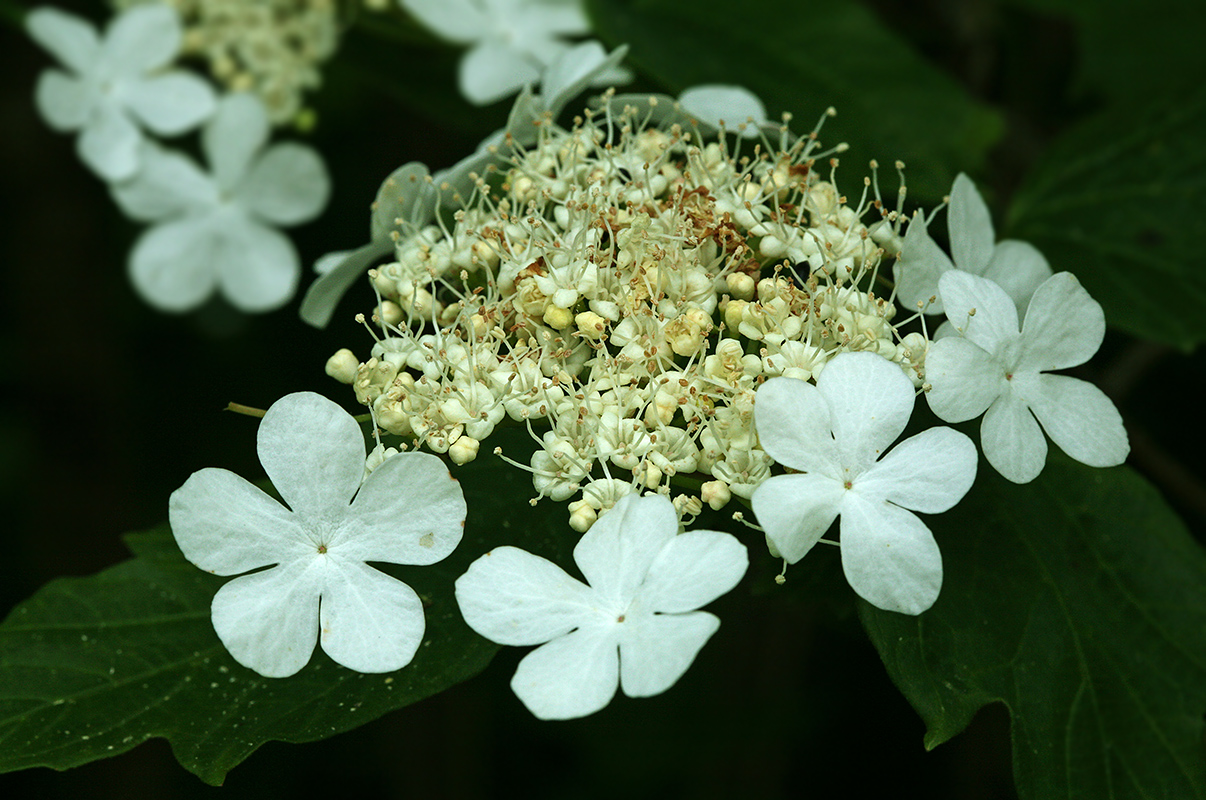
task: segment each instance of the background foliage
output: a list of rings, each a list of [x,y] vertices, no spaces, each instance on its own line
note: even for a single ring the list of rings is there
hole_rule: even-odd
[[[868,642],[834,554],[819,553],[791,571],[787,590],[777,592],[766,572],[747,579],[751,594],[721,601],[722,630],[671,693],[639,702],[621,698],[594,718],[554,726],[533,721],[505,685],[521,653],[503,652],[482,676],[331,740],[303,745],[269,744],[228,776],[224,796],[497,796],[508,789],[541,796],[860,795],[917,787],[933,798],[1100,797],[1098,779],[1042,786],[1023,756],[1013,785],[1009,713],[1022,710],[1008,686],[1021,680],[975,640],[975,622],[949,607],[961,580],[995,590],[1011,613],[1040,590],[1075,599],[1138,591],[1111,576],[1167,584],[1155,608],[1115,601],[1108,615],[1061,628],[1090,640],[1080,661],[1067,655],[1068,642],[984,620],[997,648],[1032,647],[1047,674],[1085,678],[1075,665],[1133,658],[1184,698],[1164,701],[1154,716],[1139,703],[1069,720],[1068,735],[1095,737],[1112,757],[1079,769],[1112,776],[1118,796],[1136,796],[1130,754],[1169,774],[1168,797],[1201,792],[1202,746],[1149,752],[1107,732],[1147,714],[1183,731],[1202,728],[1201,590],[1180,597],[1172,589],[1201,583],[1201,552],[1137,477],[1120,469],[1087,483],[1077,468],[1053,463],[1040,483],[1001,506],[977,493],[935,527],[948,561],[948,593],[931,616],[914,622],[861,609],[861,620],[885,656],[887,671]],[[702,0],[688,17],[668,0],[591,0],[601,37],[632,43],[632,61],[649,76],[638,88],[663,91],[733,75],[807,127],[830,104],[840,109],[823,138],[850,142],[846,175],[861,175],[867,159],[908,161],[911,198],[933,205],[959,169],[976,177],[1005,234],[1033,238],[1058,269],[1073,269],[1106,307],[1113,330],[1087,376],[1111,393],[1129,423],[1133,468],[1156,486],[1201,542],[1206,518],[1201,431],[1189,398],[1202,397],[1203,200],[1206,166],[1195,143],[1202,124],[1206,5],[1190,0],[1162,0],[1140,6],[1120,0],[930,0],[907,4],[831,0],[820,6],[762,0],[724,5]],[[0,374],[0,491],[8,517],[6,558],[0,565],[0,606],[8,610],[55,576],[86,576],[128,558],[119,534],[160,524],[168,496],[196,468],[219,465],[255,478],[254,422],[220,411],[231,400],[264,407],[290,390],[319,390],[350,408],[350,392],[321,375],[324,357],[343,345],[362,350],[366,335],[347,318],[362,302],[348,302],[326,332],[299,323],[294,306],[263,318],[245,319],[216,304],[193,317],[163,317],[142,306],[124,281],[124,256],[135,233],[76,159],[71,139],[50,133],[29,101],[45,56],[13,29],[4,29],[0,204],[10,212],[0,236],[0,342],[9,364]],[[477,112],[455,97],[451,75],[456,53],[407,31],[352,31],[319,96],[316,140],[337,180],[331,211],[297,234],[304,258],[362,241],[368,200],[382,177],[406,159],[449,166],[505,118],[505,104]],[[162,740],[150,740],[122,756],[60,774],[41,769],[0,777],[5,796],[194,797],[215,792],[181,769]],[[1110,518],[1107,553],[1082,538],[1045,542],[1053,518],[1083,532]],[[947,687],[910,680],[918,663],[959,676],[967,693],[958,702]],[[1071,586],[1042,578],[1046,557],[1084,564]],[[1130,612],[1177,624],[1163,632],[1125,622]],[[97,20],[107,13],[99,3],[63,3]],[[1028,744],[1059,762],[1049,735]],[[988,565],[972,576],[951,571],[958,561]],[[893,646],[923,638],[926,648]]]

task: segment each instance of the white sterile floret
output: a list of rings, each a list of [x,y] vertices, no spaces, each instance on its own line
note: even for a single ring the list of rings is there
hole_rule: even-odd
[[[180,50],[182,32],[178,14],[169,7],[158,5],[131,9],[114,18],[102,40],[93,26],[77,16],[51,8],[36,8],[25,18],[28,34],[74,74],[53,68],[42,74],[36,90],[37,106],[51,127],[65,131],[79,130],[78,151],[82,160],[101,177],[111,181],[129,178],[140,166],[141,125],[159,135],[176,135],[196,127],[214,111],[216,97],[208,84],[196,76],[177,70],[163,71]]]
[[[1068,456],[1094,467],[1121,465],[1129,453],[1128,438],[1119,413],[1106,395],[1090,383],[1066,376],[1044,373],[1085,364],[1099,349],[1105,333],[1104,313],[1071,273],[1059,272],[1045,281],[1034,294],[1019,331],[1017,310],[1004,290],[991,281],[957,270],[943,274],[941,285],[949,321],[963,336],[948,336],[931,345],[925,360],[925,380],[931,387],[926,397],[934,413],[948,422],[960,422],[985,414],[981,426],[981,445],[987,461],[1011,482],[1026,483],[1038,476],[1046,463],[1047,445],[1042,429]]]
[[[310,659],[316,640],[334,661],[355,671],[377,673],[398,670],[410,662],[422,640],[426,626],[421,600],[409,586],[369,566],[366,561],[428,566],[450,555],[462,537],[466,506],[460,487],[437,457],[420,453],[396,453],[375,464],[366,480],[365,442],[356,421],[334,403],[312,392],[290,394],[270,406],[258,429],[258,450],[261,463],[288,508],[229,470],[207,468],[195,473],[170,497],[171,530],[186,558],[202,569],[220,575],[241,575],[222,586],[212,601],[212,621],[218,636],[236,661],[266,677],[287,677],[300,671]]]
[[[760,444],[778,463],[802,473],[772,477],[755,490],[751,504],[774,549],[790,564],[802,559],[840,515],[840,541],[843,569],[853,590],[879,608],[917,615],[929,608],[938,596],[942,580],[941,554],[929,529],[912,511],[933,514],[949,510],[967,493],[975,478],[977,457],[974,445],[965,435],[946,427],[932,428],[908,439],[883,454],[904,429],[914,406],[914,389],[900,366],[872,353],[842,353],[830,361],[814,385],[790,378],[772,378],[758,388],[754,412]]]
[[[678,516],[670,500],[660,495],[628,495],[590,527],[574,549],[574,559],[588,583],[581,583],[551,562],[514,547],[498,547],[475,561],[456,582],[456,599],[469,626],[493,642],[514,646],[543,645],[522,659],[510,685],[531,713],[542,719],[565,719],[586,716],[607,706],[619,685],[629,697],[647,697],[666,691],[682,676],[720,623],[713,614],[695,610],[733,589],[748,567],[747,549],[728,533],[695,530],[678,535]]]
[[[749,138],[758,137],[761,126],[768,124],[765,106],[757,96],[743,87],[717,84],[710,84],[691,87],[680,94],[678,99],[684,111],[711,126],[740,134]]]
[[[235,307],[248,312],[268,311],[284,304],[293,296],[300,274],[299,258],[292,242],[274,226],[295,225],[315,218],[325,206],[329,193],[329,179],[320,156],[312,148],[294,143],[280,143],[264,149],[270,132],[264,105],[251,94],[227,95],[202,132],[202,146],[213,173],[204,173],[192,160],[172,151],[151,147],[145,149],[144,166],[133,180],[112,187],[115,199],[127,214],[136,219],[157,222],[137,242],[130,259],[131,280],[147,301],[159,309],[178,312],[198,307],[218,289]]]
[[[542,68],[552,62],[570,46],[562,37],[582,35],[589,31],[588,22],[579,0],[400,0],[402,6],[436,34],[450,41],[471,46],[462,59],[459,70],[459,87],[463,95],[474,104],[484,105],[501,99],[538,79]]]
[[[938,281],[944,273],[955,268],[992,280],[1002,287],[1023,313],[1036,288],[1053,273],[1044,256],[1029,243],[1016,240],[995,241],[995,233],[988,208],[970,178],[960,172],[953,185],[948,212],[948,226],[953,262],[929,236],[924,215],[919,213],[909,223],[899,258],[894,267],[898,299],[906,308],[913,309],[935,297],[934,301],[925,308],[925,313],[940,314],[945,310]]]

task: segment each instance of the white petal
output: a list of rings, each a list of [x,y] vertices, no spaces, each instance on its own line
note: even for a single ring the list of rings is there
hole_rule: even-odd
[[[564,52],[546,68],[541,78],[541,100],[555,120],[568,103],[580,94],[599,77],[608,71],[616,68],[627,53],[627,46],[622,46],[607,54],[599,42],[589,41],[577,45]]]
[[[348,537],[332,539],[332,547],[338,544],[340,555],[365,561],[378,561],[398,564],[427,565],[440,561],[454,550],[462,538],[466,514],[466,505],[461,487],[439,458],[428,453],[410,452],[395,455],[373,470],[355,497],[350,510]]]
[[[724,129],[730,132],[737,132],[742,125],[749,123],[742,135],[755,138],[759,133],[759,126],[767,123],[766,108],[758,97],[744,87],[714,84],[695,86],[680,94],[679,101],[685,111],[710,126]]]
[[[429,173],[427,167],[419,162],[410,162],[393,171],[379,187],[372,209],[370,236],[372,240],[387,239],[398,227],[400,219],[406,219],[423,226],[432,219],[436,202],[435,184],[427,180]]]
[[[908,509],[925,513],[940,513],[950,509],[968,492],[974,482],[978,457],[974,443],[965,435],[948,427],[935,427],[907,439],[895,447],[856,482],[855,488],[862,496],[884,499]]]
[[[247,174],[253,157],[267,142],[270,130],[267,113],[261,101],[253,95],[243,93],[227,95],[218,103],[217,110],[202,130],[202,145],[218,186],[225,191],[233,191]]]
[[[1026,401],[1048,435],[1067,454],[1078,461],[1094,467],[1108,467],[1123,463],[1129,453],[1129,441],[1120,415],[1113,403],[1099,388],[1087,382],[1066,376],[1041,374],[1015,378],[1017,392]]]
[[[939,279],[944,272],[954,269],[952,262],[928,233],[924,214],[917,212],[909,223],[903,241],[901,253],[893,268],[898,301],[909,311],[924,307],[925,313],[939,314],[944,312],[944,305],[939,293]]]
[[[132,179],[111,185],[111,191],[116,202],[127,216],[138,221],[152,221],[181,216],[190,212],[199,212],[215,207],[218,201],[217,189],[209,175],[201,171],[193,161],[177,152],[149,145],[141,153],[141,167]]]
[[[574,560],[592,588],[604,599],[626,605],[645,578],[651,565],[663,546],[678,533],[678,517],[671,502],[665,496],[657,495],[645,497],[629,494],[622,498],[583,535],[573,551]]]
[[[139,167],[139,150],[143,140],[141,132],[120,108],[111,103],[102,103],[97,105],[77,140],[77,148],[81,159],[100,177],[110,182],[123,180],[132,176]]]
[[[100,40],[95,28],[81,17],[51,7],[38,7],[29,11],[25,18],[26,29],[31,38],[53,55],[64,65],[82,75],[91,69],[100,52]]]
[[[833,440],[829,408],[816,386],[797,379],[777,377],[766,381],[757,389],[754,406],[755,424],[761,446],[777,462],[796,470],[820,473],[837,479],[841,475],[837,449]]]
[[[1000,353],[1009,343],[1019,339],[1020,333],[1016,306],[1002,288],[990,280],[956,269],[943,274],[939,283],[948,319],[969,340],[995,355]]]
[[[1047,453],[1047,443],[1039,424],[1024,402],[1010,391],[1003,394],[988,410],[981,424],[981,446],[985,457],[1000,474],[1012,482],[1021,484],[1030,482],[1040,474],[1045,464]]]
[[[959,422],[974,418],[985,412],[995,399],[1007,390],[1004,365],[976,344],[958,336],[947,336],[931,345],[925,361],[925,381],[932,387],[926,394],[927,401],[937,417],[948,422]]]
[[[402,6],[425,26],[442,37],[450,41],[463,44],[482,38],[490,32],[490,21],[478,6],[469,0],[400,0]]]
[[[309,288],[301,304],[300,315],[303,320],[313,326],[323,328],[328,324],[339,301],[354,282],[366,273],[369,267],[380,258],[394,249],[389,239],[372,242],[348,253],[340,262],[321,275]]]
[[[249,219],[243,213],[223,215],[217,244],[219,249],[215,264],[223,294],[236,308],[251,313],[273,310],[283,305],[293,297],[300,279],[301,270],[300,259],[290,239],[279,231]]]
[[[1036,291],[1027,311],[1022,333],[1023,351],[1018,366],[1019,371],[1043,371],[1064,369],[1085,363],[1097,352],[1105,336],[1105,319],[1103,309],[1088,293],[1072,273],[1062,272],[1052,276]]]
[[[232,575],[297,558],[313,551],[290,511],[243,478],[223,469],[207,468],[192,474],[181,488],[172,493],[169,504],[169,516],[173,534],[185,557],[203,570],[220,575]]]
[[[180,71],[176,71],[140,80],[124,92],[125,104],[149,130],[161,135],[176,135],[194,128],[213,114],[216,107],[216,98],[210,85],[196,76]]]
[[[266,677],[288,677],[303,669],[313,653],[319,627],[319,595],[323,580],[322,571],[315,560],[309,558],[237,578],[227,583],[216,593],[211,606],[212,621],[217,635],[236,661]]]
[[[708,612],[693,612],[684,614],[644,615],[620,625],[620,679],[623,692],[630,697],[645,697],[657,695],[667,690],[684,674],[706,642],[719,628],[720,620]]]
[[[455,582],[456,599],[466,623],[475,631],[491,641],[506,645],[531,645],[543,643],[564,635],[602,614],[589,587],[570,576],[554,563],[514,547],[505,546],[496,548],[477,559]]]
[[[860,473],[876,461],[901,433],[911,416],[915,399],[913,386],[899,365],[873,353],[861,352],[856,353],[847,352],[838,355],[828,362],[816,383],[817,389],[829,407],[834,439],[842,466],[854,474]]]
[[[517,52],[497,42],[484,42],[477,45],[463,57],[459,67],[459,87],[463,96],[474,104],[485,105],[501,99],[515,92],[526,84],[534,82],[539,78],[539,69]]]
[[[1024,312],[1037,288],[1052,275],[1052,271],[1046,259],[1037,248],[1025,242],[1014,240],[1004,240],[995,246],[992,257],[984,276],[1001,286],[1015,303],[1020,313]]]
[[[932,606],[940,591],[942,580],[941,554],[931,533],[922,521],[911,512],[887,502],[868,501],[852,495],[842,508],[841,531],[841,551],[844,574],[854,591],[878,608],[913,615],[920,614]]]
[[[747,549],[732,535],[720,532],[695,530],[677,535],[664,546],[650,567],[646,578],[639,590],[640,603],[643,607],[660,614],[674,614],[695,610],[723,595],[736,586],[749,566]]]
[[[189,217],[155,226],[141,236],[131,254],[130,273],[132,283],[146,302],[162,311],[181,312],[197,307],[212,294],[217,282],[214,264],[213,230],[208,218]]]
[[[284,396],[271,406],[260,423],[257,436],[257,452],[268,476],[281,496],[297,515],[301,524],[343,520],[353,495],[359,487],[366,453],[363,437],[356,421],[337,404],[313,392],[299,392]]]
[[[180,49],[182,30],[177,12],[168,6],[157,4],[147,4],[133,7],[121,13],[108,26],[100,57],[108,73],[113,76],[131,76],[157,69],[169,63]]]
[[[961,172],[956,178],[952,189],[948,211],[948,225],[954,264],[958,269],[978,275],[984,275],[993,253],[995,234],[988,208],[971,179]]]
[[[837,517],[846,490],[841,483],[830,477],[810,473],[776,476],[765,481],[754,491],[751,502],[759,524],[766,530],[766,534],[782,557],[790,563],[798,562],[827,531]]]
[[[619,683],[619,658],[617,634],[612,626],[584,628],[550,641],[529,654],[521,661],[511,682],[512,689],[528,709],[539,719],[571,719],[589,715],[605,707],[614,695]]]
[[[238,200],[257,216],[277,225],[293,225],[308,221],[318,216],[326,205],[330,192],[330,180],[322,158],[313,148],[294,143],[281,143],[269,148],[252,166],[249,173],[239,186],[237,192]]]
[[[410,586],[362,563],[331,558],[321,599],[319,641],[325,652],[336,662],[350,669],[364,673],[379,673],[395,671],[409,664],[423,639],[425,623],[422,601]]]
[[[95,97],[94,88],[84,81],[56,69],[49,69],[41,74],[36,87],[35,100],[40,113],[51,127],[59,131],[69,131],[81,128],[88,119],[93,109]]]

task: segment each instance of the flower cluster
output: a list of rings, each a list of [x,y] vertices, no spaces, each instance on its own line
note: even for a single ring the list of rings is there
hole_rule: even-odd
[[[179,13],[184,25],[183,54],[203,58],[209,63],[212,76],[230,92],[251,92],[263,101],[274,124],[293,122],[303,108],[303,93],[321,84],[320,66],[334,53],[338,43],[339,29],[335,0],[168,0],[115,0],[119,10],[149,3],[171,6]]]
[[[682,518],[689,520],[706,504],[719,509],[735,494],[747,498],[771,473],[772,459],[758,444],[753,415],[755,391],[769,377],[815,378],[839,352],[870,351],[896,363],[919,387],[927,341],[919,333],[902,338],[893,324],[896,308],[872,289],[885,255],[899,249],[899,214],[885,207],[871,178],[858,202],[848,204],[831,179],[817,165],[833,152],[822,152],[815,134],[796,140],[783,128],[774,147],[767,139],[744,150],[724,138],[707,144],[685,115],[658,114],[657,100],[643,109],[615,101],[566,130],[544,118],[530,147],[508,139],[502,168],[482,179],[454,218],[424,225],[407,222],[397,239],[396,260],[370,273],[380,300],[373,316],[381,331],[370,358],[353,368],[347,353],[336,355],[331,370],[350,381],[380,427],[465,463],[505,417],[531,426],[540,446],[528,464],[538,496],[570,502],[571,525],[584,531],[622,496],[638,489],[668,493],[673,476],[697,474],[697,489],[673,498]]]

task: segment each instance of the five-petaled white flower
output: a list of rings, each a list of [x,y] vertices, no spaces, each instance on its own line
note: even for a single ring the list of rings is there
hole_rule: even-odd
[[[801,472],[771,478],[754,490],[752,506],[773,547],[791,564],[802,558],[840,515],[841,560],[848,582],[859,595],[879,608],[915,615],[927,610],[938,596],[942,580],[941,555],[929,529],[912,511],[933,514],[949,510],[965,495],[974,481],[977,459],[974,444],[965,435],[946,427],[932,428],[906,440],[879,458],[904,429],[914,406],[914,388],[899,366],[871,353],[843,353],[830,360],[814,385],[792,378],[770,378],[757,391],[754,408],[756,429],[762,446],[778,463]]]
[[[459,86],[462,94],[474,104],[484,105],[501,99],[538,79],[543,68],[551,63],[570,46],[563,37],[581,35],[590,31],[580,0],[401,0],[401,4],[422,23],[440,36],[454,43],[472,45],[459,64]]]
[[[312,148],[294,143],[280,143],[263,150],[269,136],[269,123],[263,103],[249,93],[226,96],[202,132],[202,147],[214,173],[202,172],[193,161],[177,153],[147,145],[143,167],[132,180],[113,186],[113,196],[126,213],[136,219],[159,222],[139,239],[130,257],[132,282],[150,304],[167,311],[186,311],[203,303],[218,288],[235,307],[253,313],[277,308],[293,297],[300,275],[299,257],[291,241],[273,226],[297,224],[314,218],[324,207],[329,194],[329,180],[321,158]]]
[[[988,208],[971,179],[961,172],[953,183],[948,212],[948,226],[953,262],[929,236],[924,215],[919,213],[908,224],[900,257],[894,267],[898,299],[907,308],[915,309],[935,297],[934,302],[925,307],[925,313],[940,314],[945,310],[938,280],[946,271],[957,269],[985,277],[1001,286],[1022,313],[1039,285],[1051,275],[1052,271],[1046,259],[1034,246],[1019,240],[995,241],[995,233]]]
[[[437,456],[402,452],[376,467],[365,481],[365,445],[357,422],[334,403],[312,392],[290,394],[270,406],[259,427],[258,448],[260,460],[287,508],[238,475],[211,467],[195,473],[170,498],[170,520],[173,533],[186,558],[202,569],[221,575],[243,575],[223,585],[212,601],[212,621],[217,634],[236,661],[269,678],[296,674],[309,661],[317,639],[332,660],[359,672],[388,672],[410,663],[426,630],[422,602],[409,586],[367,565],[368,561],[428,566],[450,555],[462,537],[466,508],[461,489]]]
[[[522,660],[510,684],[520,700],[540,719],[565,719],[586,716],[607,706],[619,684],[629,697],[646,697],[664,692],[679,679],[720,624],[713,614],[695,610],[734,588],[748,567],[747,550],[730,534],[712,531],[690,531],[679,535],[677,515],[670,501],[661,495],[641,496],[625,495],[584,534],[574,550],[574,559],[590,585],[580,582],[549,561],[513,547],[498,547],[480,558],[456,581],[456,597],[465,619],[474,630],[497,643],[518,646],[543,644]]]
[[[118,15],[108,28],[103,42],[92,25],[78,17],[49,7],[31,10],[25,22],[30,35],[74,74],[51,68],[37,82],[36,103],[51,127],[66,131],[82,131],[77,144],[80,158],[102,178],[112,181],[131,177],[138,168],[142,137],[137,122],[159,135],[175,135],[194,128],[213,113],[216,97],[207,82],[183,71],[161,71],[178,54],[183,34],[176,10],[164,5],[137,6]]]
[[[1102,307],[1091,298],[1072,273],[1062,272],[1049,277],[1034,294],[1019,332],[1017,310],[1005,292],[994,282],[957,270],[942,275],[941,286],[950,323],[964,335],[946,337],[931,346],[926,361],[927,400],[937,416],[949,422],[960,422],[985,414],[981,426],[981,445],[987,461],[1011,482],[1026,483],[1038,476],[1045,464],[1048,444],[1039,425],[1064,452],[1080,462],[1097,467],[1120,465],[1129,453],[1128,437],[1117,409],[1100,389],[1080,379],[1043,373],[1073,367],[1086,362],[1100,347],[1106,327]]]

